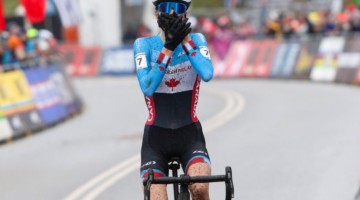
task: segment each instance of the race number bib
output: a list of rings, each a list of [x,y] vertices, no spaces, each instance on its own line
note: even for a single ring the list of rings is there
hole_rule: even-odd
[[[208,47],[204,46],[200,46],[199,49],[200,49],[200,53],[205,57],[208,59],[211,59],[210,54]]]
[[[147,62],[146,56],[145,53],[140,53],[135,56],[136,68],[138,70],[143,69],[148,67]]]

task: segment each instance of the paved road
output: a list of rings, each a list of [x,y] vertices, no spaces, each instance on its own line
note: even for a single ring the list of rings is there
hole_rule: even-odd
[[[247,80],[216,80],[202,85],[202,91],[198,108],[198,114],[203,123],[206,134],[208,148],[211,155],[214,174],[222,174],[226,165],[233,166],[236,200],[353,200],[360,185],[360,125],[359,120],[360,106],[360,88],[338,85],[319,84],[297,81]],[[82,115],[52,129],[8,145],[0,146],[0,200],[55,200],[96,199],[105,200],[118,199],[125,200],[142,199],[138,167],[138,154],[140,149],[143,125],[147,115],[145,104],[134,77],[128,78],[113,78],[79,79],[75,81],[76,85],[86,102],[86,110]],[[213,200],[223,199],[224,188],[223,184],[214,184],[211,188],[211,195]]]

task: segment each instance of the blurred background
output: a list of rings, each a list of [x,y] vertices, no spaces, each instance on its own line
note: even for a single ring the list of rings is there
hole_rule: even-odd
[[[269,76],[271,70],[273,76],[294,76],[309,79],[312,68],[321,62],[331,66],[333,70],[333,76],[338,65],[342,71],[357,68],[358,54],[349,54],[357,51],[358,33],[360,29],[360,19],[359,2],[355,0],[288,0],[284,1],[270,0],[249,1],[245,0],[217,0],[205,1],[199,0],[193,2],[189,12],[189,16],[194,32],[200,32],[205,34],[211,47],[216,70],[216,77],[233,76]],[[131,56],[133,43],[136,38],[151,36],[159,32],[154,14],[154,10],[150,1],[140,0],[109,0],[105,3],[96,0],[78,1],[73,0],[59,1],[52,0],[26,1],[2,0],[2,11],[0,18],[3,68],[13,68],[14,62],[35,57],[39,54],[52,53],[62,53],[67,71],[72,75],[90,76],[105,74],[123,74],[134,73]],[[245,48],[247,52],[236,61],[243,63],[233,65],[235,61],[229,58],[240,51],[236,47]],[[354,61],[351,66],[344,69],[343,57],[352,57]],[[344,82],[358,82],[352,77],[346,80],[342,77],[345,72],[340,72],[337,80]],[[246,61],[250,68],[246,70]],[[286,53],[292,54],[287,57]]]
[[[207,146],[211,156],[213,173],[222,174],[226,166],[233,166],[236,199],[257,200],[261,199],[278,200],[360,200],[360,125],[359,121],[360,47],[360,0],[193,0],[188,15],[194,32],[203,33],[207,39],[214,68],[214,79],[209,83],[203,84],[198,111],[206,136]],[[154,8],[150,0],[0,0],[0,200],[46,200],[61,199],[65,200],[120,199],[142,199],[139,171],[142,135],[147,109],[135,75],[132,46],[135,38],[148,37],[159,33],[154,13]],[[224,185],[216,184],[209,189],[213,200],[224,199]]]

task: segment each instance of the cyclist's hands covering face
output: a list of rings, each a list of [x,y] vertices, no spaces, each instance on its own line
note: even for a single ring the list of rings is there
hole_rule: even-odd
[[[171,24],[175,21],[177,16],[175,15],[170,15],[166,13],[161,13],[159,17],[158,18],[157,22],[159,26],[164,32],[168,29],[170,28]]]
[[[191,23],[187,21],[189,20],[188,19],[183,17],[184,16],[176,16],[170,18],[170,23],[168,28],[164,30],[165,34],[165,43],[164,47],[168,49],[169,50],[174,51],[174,50],[184,39],[191,31],[192,30],[190,27]]]

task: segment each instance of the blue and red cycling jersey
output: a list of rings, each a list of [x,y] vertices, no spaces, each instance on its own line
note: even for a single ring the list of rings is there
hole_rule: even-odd
[[[153,125],[165,128],[174,129],[182,127],[199,121],[196,114],[196,106],[197,106],[201,80],[208,82],[213,76],[213,68],[206,39],[202,34],[196,34],[190,34],[192,41],[184,45],[180,45],[174,50],[171,58],[167,58],[164,62],[164,54],[161,52],[164,46],[164,43],[159,35],[151,37],[137,39],[134,44],[134,60],[138,79],[141,89],[144,94],[147,107],[149,111],[149,116],[146,122],[147,125]]]

